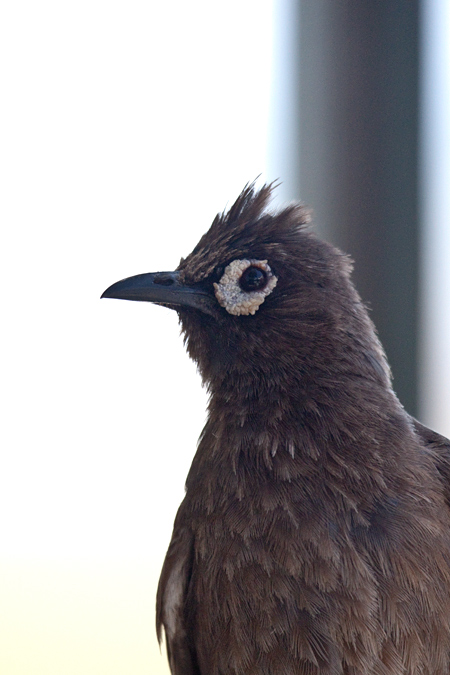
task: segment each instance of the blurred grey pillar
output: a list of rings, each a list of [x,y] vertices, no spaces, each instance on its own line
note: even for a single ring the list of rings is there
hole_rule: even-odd
[[[421,325],[420,414],[424,422],[450,438],[450,2],[446,0],[421,0],[421,67],[420,71],[421,109],[421,122],[420,170],[422,232],[421,241],[422,274],[421,301]]]
[[[316,226],[322,234],[351,255],[355,262],[354,280],[363,299],[369,306],[393,370],[395,390],[408,411],[415,414],[417,409],[418,273],[418,201],[417,178],[418,128],[418,0],[301,0],[296,3],[281,0],[281,5],[290,9],[290,18],[282,17],[287,43],[285,50],[296,58],[297,70],[287,74],[292,89],[286,101],[297,106],[297,128],[292,127],[292,118],[285,114],[284,120],[299,159],[296,164],[294,150],[281,143],[287,158],[288,183],[283,196],[300,198],[314,209]],[[287,179],[280,158],[273,168],[283,181]]]

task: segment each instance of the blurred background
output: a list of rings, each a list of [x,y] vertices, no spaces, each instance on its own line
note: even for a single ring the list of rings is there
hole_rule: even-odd
[[[393,369],[395,389],[407,409],[438,431],[450,437],[450,4],[445,0],[393,0],[377,3],[352,0],[246,0],[171,2],[80,0],[73,2],[15,0],[0,9],[0,107],[2,338],[1,360],[2,410],[0,462],[0,670],[3,675],[168,674],[165,654],[160,655],[154,632],[154,605],[157,580],[188,470],[205,417],[206,395],[181,343],[175,312],[146,304],[98,300],[102,291],[115,280],[140,272],[173,269],[208,227],[215,213],[233,202],[247,181],[281,179],[275,205],[299,199],[312,206],[318,232],[353,255],[357,288],[370,308]]]

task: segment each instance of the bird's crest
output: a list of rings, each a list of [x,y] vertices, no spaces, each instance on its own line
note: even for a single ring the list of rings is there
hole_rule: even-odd
[[[259,246],[266,253],[272,249],[280,246],[282,242],[293,237],[310,222],[310,213],[302,204],[292,204],[276,213],[270,213],[267,209],[276,183],[266,184],[257,190],[254,182],[247,185],[229,210],[217,214],[211,226],[187,258],[182,259],[178,268],[184,277],[191,282],[198,282],[212,274],[216,268],[219,260],[226,266],[233,260],[245,259],[251,249],[256,253]]]

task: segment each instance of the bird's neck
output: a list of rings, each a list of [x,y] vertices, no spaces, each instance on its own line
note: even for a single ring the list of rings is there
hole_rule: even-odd
[[[321,481],[339,482],[343,491],[350,485],[353,499],[358,492],[362,501],[369,489],[374,497],[382,487],[388,474],[393,475],[401,470],[407,460],[397,439],[404,434],[412,434],[408,417],[391,390],[360,378],[338,381],[332,378],[315,382],[291,382],[290,388],[280,377],[278,383],[259,381],[230,381],[230,386],[222,386],[212,393],[209,409],[209,416],[194,464],[197,472],[220,486],[223,474],[235,473],[240,491],[255,488],[254,481],[299,481],[307,484],[314,476]]]
[[[405,417],[404,411],[387,380],[362,375],[356,376],[354,372],[332,372],[316,370],[309,373],[276,368],[272,371],[238,372],[230,371],[219,382],[210,387],[211,396],[209,407],[209,414],[212,421],[226,421],[227,428],[255,428],[279,434],[281,429],[296,431],[310,427],[318,435],[326,428],[346,429],[351,435],[351,427],[371,425],[371,420],[375,417],[379,420],[377,428],[383,428],[388,413]]]

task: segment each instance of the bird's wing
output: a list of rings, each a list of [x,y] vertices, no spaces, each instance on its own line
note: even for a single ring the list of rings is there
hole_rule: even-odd
[[[427,451],[431,453],[433,457],[435,465],[438,470],[443,482],[445,499],[450,508],[450,440],[423,425],[415,419],[411,417],[414,428],[421,440]]]
[[[175,520],[173,534],[165,560],[159,582],[157,596],[156,621],[158,639],[161,644],[163,626],[164,628],[168,657],[172,675],[200,675],[191,634],[186,623],[186,602],[189,583],[191,575],[193,552],[193,535],[183,516],[184,501],[180,507]]]

